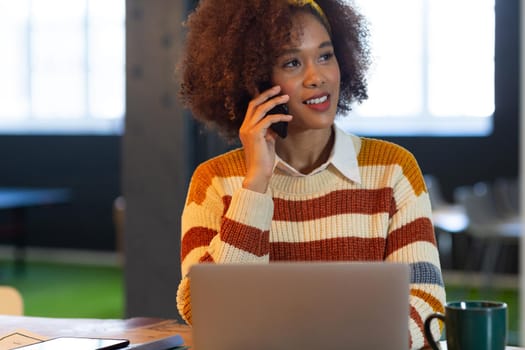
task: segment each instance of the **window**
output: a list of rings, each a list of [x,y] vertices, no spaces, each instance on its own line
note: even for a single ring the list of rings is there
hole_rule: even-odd
[[[344,129],[363,135],[486,135],[491,132],[494,107],[494,73],[495,5],[494,0],[354,0],[370,24],[373,63],[368,78],[369,98],[338,122]]]
[[[65,132],[70,133],[117,133],[121,131],[125,105],[125,0],[0,0],[0,45],[2,52],[0,61],[0,132],[45,133]]]
[[[355,2],[370,23],[372,52],[374,62],[369,74],[369,99],[338,121],[343,128],[361,135],[486,135],[491,132],[494,107],[494,78],[495,0],[347,0]],[[0,0],[0,77],[0,132],[73,133],[119,133],[122,128],[125,104],[125,0]]]

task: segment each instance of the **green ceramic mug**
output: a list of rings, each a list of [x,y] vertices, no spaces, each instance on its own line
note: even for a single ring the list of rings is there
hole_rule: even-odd
[[[506,303],[494,301],[456,301],[445,304],[445,315],[438,313],[431,314],[425,321],[424,328],[426,338],[433,350],[438,350],[440,349],[433,337],[430,330],[431,321],[436,318],[440,319],[445,323],[445,327],[447,346],[447,350],[504,350],[506,345],[507,337],[507,307]]]

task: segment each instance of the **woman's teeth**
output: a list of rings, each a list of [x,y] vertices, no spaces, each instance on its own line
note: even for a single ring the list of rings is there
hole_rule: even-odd
[[[321,96],[323,97],[307,100],[305,103],[309,105],[314,104],[320,104],[326,101],[329,98],[326,96]]]

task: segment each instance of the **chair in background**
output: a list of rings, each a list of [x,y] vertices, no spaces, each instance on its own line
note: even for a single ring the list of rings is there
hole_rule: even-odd
[[[425,174],[424,178],[429,195],[432,208],[432,219],[436,234],[438,246],[443,267],[454,267],[454,242],[458,240],[455,236],[462,233],[466,230],[468,223],[468,218],[465,209],[462,204],[449,202],[444,198],[440,183],[437,177],[432,174]]]
[[[515,178],[509,178],[499,177],[494,181],[493,188],[494,195],[496,203],[501,215],[507,218],[516,218],[520,216],[520,191],[519,180]]]
[[[518,244],[522,229],[520,217],[513,217],[502,215],[502,211],[496,204],[493,187],[488,182],[479,182],[471,186],[464,186],[457,188],[454,193],[455,199],[464,206],[469,220],[466,232],[472,237],[474,250],[469,251],[468,262],[469,260],[471,269],[479,256],[482,270],[484,277],[484,286],[488,288],[493,275],[497,269],[499,260],[506,245],[511,244]]]
[[[124,261],[124,233],[125,214],[126,204],[124,196],[118,196],[113,203],[113,222],[115,227],[116,235],[116,248],[120,264],[123,265]]]
[[[24,311],[24,306],[23,299],[19,291],[13,287],[7,286],[0,286],[0,315],[23,315]]]

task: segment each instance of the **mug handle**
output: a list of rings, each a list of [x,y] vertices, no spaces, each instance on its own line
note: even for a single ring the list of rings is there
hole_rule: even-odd
[[[434,339],[430,328],[431,324],[431,321],[435,318],[437,318],[444,322],[445,322],[445,317],[443,314],[439,313],[435,313],[428,316],[424,323],[424,329],[425,337],[429,344],[433,350],[440,350],[440,346],[438,345]]]

